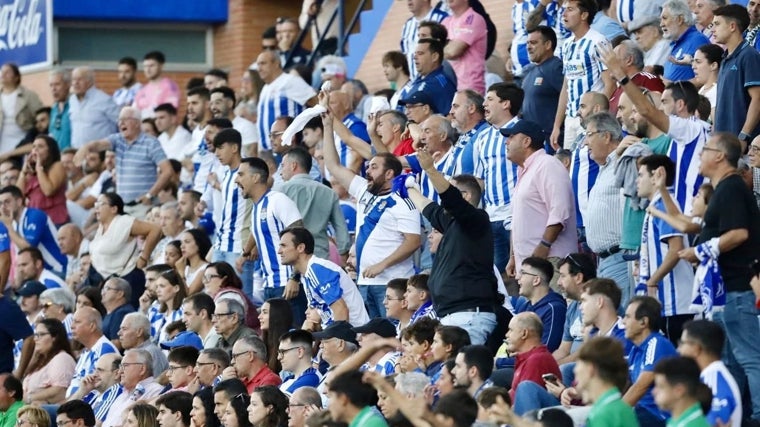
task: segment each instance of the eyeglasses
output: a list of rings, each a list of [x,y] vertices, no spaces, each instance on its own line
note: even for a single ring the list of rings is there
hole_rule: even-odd
[[[757,153],[760,152],[760,146],[752,145],[751,145],[749,149],[749,151],[753,153]]]
[[[705,146],[702,147],[703,152],[704,151],[710,151],[723,153],[723,151],[719,149],[715,148],[709,147],[705,145]]]
[[[212,314],[212,319],[217,319],[221,317],[228,316],[236,313],[232,312],[227,312],[225,313],[216,313]]]
[[[384,301],[400,301],[405,299],[403,298],[391,298],[386,296],[385,298],[384,296]]]
[[[269,138],[271,139],[282,136],[284,133],[284,131],[279,131],[275,132],[270,132],[269,134]]]
[[[203,281],[205,282],[209,282],[213,279],[222,277],[221,275],[215,274],[209,274],[203,276]]]
[[[520,275],[527,275],[536,277],[540,277],[540,275],[533,273],[520,270]]]
[[[195,366],[196,365],[198,367],[209,365],[216,365],[216,363],[214,362],[196,362]]]
[[[117,291],[118,289],[113,287],[105,286],[103,287],[103,291]]]
[[[595,131],[587,131],[586,134],[586,138],[588,138],[594,135],[606,132],[607,131],[597,130]]]
[[[284,354],[292,350],[301,348],[300,346],[296,346],[294,347],[293,347],[285,349],[278,349],[277,352],[279,356],[284,356]]]
[[[41,332],[39,333],[34,333],[33,336],[36,340],[37,339],[43,336],[50,335],[52,335],[48,332]]]
[[[42,304],[42,308],[45,309],[47,309],[56,304],[52,303],[54,302],[49,302],[49,301]]]
[[[580,264],[577,260],[573,258],[573,254],[569,254],[564,258],[563,263],[569,263],[582,270],[583,267]]]
[[[124,369],[127,367],[134,365],[145,365],[144,363],[138,362],[129,363],[125,362],[122,362],[120,366],[120,369]]]
[[[187,365],[184,366],[180,365],[175,366],[169,365],[168,370],[171,373],[176,370],[178,369],[182,369],[187,367]]]
[[[62,427],[66,425],[74,422],[74,420],[69,419],[67,420],[57,421],[56,424],[58,427]]]
[[[231,356],[231,360],[233,360],[233,361],[238,357],[248,353],[252,353],[254,351],[250,350],[246,350],[248,351],[243,351],[239,353],[233,353]]]
[[[277,50],[277,46],[275,45],[269,46],[271,45],[262,45],[261,48],[262,50],[273,51]]]
[[[416,103],[418,104],[407,104],[405,105],[405,109],[409,110],[410,109],[418,108],[423,106],[427,104],[420,103]]]
[[[24,424],[31,424],[28,420],[22,419],[17,419],[16,424],[18,426],[20,426]]]

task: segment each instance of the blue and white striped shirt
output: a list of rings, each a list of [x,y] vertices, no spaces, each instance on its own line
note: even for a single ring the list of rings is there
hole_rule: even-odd
[[[571,180],[574,192],[576,211],[576,225],[580,228],[584,227],[583,215],[586,211],[588,205],[589,195],[596,181],[599,171],[599,165],[591,159],[589,149],[583,140],[574,151],[571,161],[570,172]]]
[[[361,119],[352,113],[349,113],[342,121],[348,130],[355,136],[370,144],[370,139],[366,125]],[[347,167],[351,166],[352,156],[352,152],[349,146],[344,143],[336,133],[334,133],[334,141],[336,149],[338,153],[340,162],[342,166]]]
[[[123,386],[119,383],[117,383],[108,388],[104,392],[99,394],[91,401],[87,401],[93,409],[96,419],[101,422],[104,422],[112,405],[116,399],[121,395],[124,390]]]
[[[461,134],[454,148],[454,157],[455,167],[452,176],[456,176],[462,174],[474,174],[478,155],[474,151],[475,144],[481,132],[491,127],[484,119],[473,128]]]
[[[175,310],[163,313],[159,311],[160,305],[158,305],[156,310],[154,311],[149,310],[149,318],[151,321],[151,340],[157,345],[168,340],[168,334],[166,331],[166,326],[171,323],[182,319],[183,309],[181,306]]]
[[[107,137],[116,155],[116,183],[119,194],[126,203],[139,199],[149,191],[158,178],[157,166],[167,158],[159,141],[155,138],[142,132],[135,141],[129,144],[119,132]]]
[[[523,68],[531,63],[528,55],[527,44],[528,33],[526,29],[527,18],[539,3],[539,0],[527,0],[517,1],[512,7],[511,15],[513,23],[513,37],[510,52],[512,63],[512,71],[514,75],[520,77],[523,73]],[[542,25],[546,24],[545,20]]]
[[[431,8],[427,15],[420,20],[413,16],[406,21],[402,29],[400,45],[401,51],[406,55],[409,67],[410,75],[410,80],[414,81],[418,75],[414,61],[414,55],[418,39],[417,33],[420,21],[432,21],[440,23],[449,15],[442,4],[445,2],[439,2],[435,7]]]
[[[740,427],[742,419],[742,398],[737,383],[723,362],[718,359],[707,366],[700,374],[700,380],[712,390],[713,397],[710,411],[706,415],[709,425],[716,425],[718,419],[727,424],[730,419],[730,427]]]
[[[436,203],[439,203],[439,196],[427,172],[423,170],[417,158],[417,153],[405,156],[412,172],[417,175],[417,180],[420,187],[420,191],[422,195]],[[452,147],[434,163],[435,168],[448,180],[453,176],[455,165],[455,148]]]
[[[562,20],[562,16],[565,9],[564,5],[559,4],[558,0],[553,0],[546,8],[543,16],[546,24],[554,30],[557,37],[557,47],[555,50],[555,55],[559,56],[561,54],[561,50],[566,40],[572,37],[572,33],[565,27]]]
[[[675,197],[680,207],[685,214],[690,215],[693,199],[704,180],[699,171],[701,161],[700,154],[709,136],[710,128],[709,124],[694,117],[684,118],[670,115],[668,134],[672,139],[668,155],[676,166],[676,178],[674,184]]]
[[[262,88],[257,107],[257,129],[259,134],[260,148],[267,151],[272,149],[269,133],[272,125],[278,117],[283,116],[295,117],[303,111],[308,100],[317,95],[314,89],[302,79],[287,73],[283,73],[273,81]]]
[[[238,169],[226,171],[222,180],[221,185],[223,204],[222,206],[215,206],[214,210],[221,209],[221,219],[217,226],[217,231],[215,248],[223,252],[234,253],[242,253],[243,249],[243,245],[250,235],[249,220],[251,212],[252,204],[249,199],[245,199],[242,190],[234,181]]]
[[[276,191],[268,191],[253,207],[251,218],[251,228],[256,244],[265,281],[264,288],[279,288],[285,286],[292,272],[292,267],[281,265],[279,256],[277,252],[280,242],[279,233],[295,222],[302,219],[301,215],[296,204],[284,194]]]
[[[583,37],[577,40],[570,38],[564,42],[561,56],[565,78],[567,82],[568,98],[566,113],[568,117],[576,117],[580,106],[581,95],[590,91],[602,92],[605,87],[601,77],[602,72],[606,70],[606,66],[600,61],[596,49],[596,45],[606,41],[605,36],[590,28]]]
[[[370,319],[361,296],[356,285],[344,270],[331,261],[312,255],[308,262],[306,271],[302,277],[303,287],[310,307],[316,307],[321,315],[323,329],[335,321],[333,312],[330,306],[341,299],[345,302],[349,315],[348,322],[352,325],[357,327],[366,324]]]
[[[507,159],[506,139],[495,126],[490,126],[480,133],[473,150],[478,154],[475,169],[475,176],[483,180],[485,188],[484,195],[485,208],[492,222],[503,221],[506,228],[511,229],[512,212],[511,207],[511,200],[517,180],[518,166]],[[519,120],[515,117],[504,125],[506,126]]]
[[[95,344],[89,349],[83,349],[76,364],[74,375],[68,388],[65,397],[69,397],[78,390],[81,382],[86,376],[94,373],[96,362],[101,356],[112,353],[119,353],[115,346],[104,336],[101,336]]]

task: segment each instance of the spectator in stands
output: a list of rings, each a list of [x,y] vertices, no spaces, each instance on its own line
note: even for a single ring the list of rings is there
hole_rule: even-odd
[[[116,277],[112,277],[105,282],[102,289],[102,302],[107,311],[106,315],[103,319],[103,331],[105,336],[119,349],[123,348],[120,343],[118,333],[125,315],[135,311],[134,307],[130,304],[131,298],[131,288],[129,282],[123,279]]]
[[[663,38],[663,31],[660,25],[660,17],[659,16],[643,16],[628,23],[628,32],[632,35],[631,39],[635,41],[644,53],[644,71],[654,74],[653,67],[658,66],[662,66],[669,61],[671,50],[670,40]]]
[[[24,405],[23,398],[23,392],[22,383],[10,373],[2,373],[0,376],[0,427],[14,427],[16,424],[18,410]]]
[[[334,370],[340,366],[353,354],[357,352],[358,348],[357,335],[348,322],[342,321],[338,321],[330,325],[322,331],[312,333],[313,338],[320,341],[319,348],[321,352],[323,360],[329,365],[327,371],[322,377],[322,381],[318,388],[322,393],[326,393],[326,388],[325,383],[329,383],[329,378]]]
[[[37,94],[33,91],[21,85],[21,73],[17,65],[12,62],[6,62],[0,69],[0,81],[2,88],[2,93],[5,97],[7,105],[3,113],[9,117],[0,116],[2,120],[2,131],[0,135],[0,152],[5,153],[14,149],[19,142],[25,137],[26,132],[33,128],[35,123],[35,113],[43,106]],[[13,114],[7,114],[10,110]]]
[[[359,170],[362,166],[363,159],[353,154],[357,153],[363,154],[367,147],[360,151],[354,149],[354,153],[349,150],[349,144],[352,148],[355,145],[343,140],[351,138],[350,135],[367,143],[371,142],[367,127],[360,117],[354,114],[350,94],[340,91],[333,91],[329,96],[329,107],[336,120],[340,120],[340,124],[333,125],[338,131],[336,132],[337,136],[335,143],[336,148],[339,152],[341,164],[354,170]]]
[[[456,91],[456,87],[454,83],[444,75],[441,64],[444,58],[444,50],[443,43],[434,39],[422,39],[417,42],[415,50],[414,60],[418,75],[413,81],[412,87],[409,92],[410,96],[419,91],[424,92],[432,99],[432,113],[444,114],[450,110],[451,102]]]
[[[96,420],[93,408],[85,402],[80,400],[72,400],[58,407],[56,411],[57,415],[55,425],[59,424],[64,425],[71,424],[92,427],[96,426]]]
[[[409,67],[407,59],[401,51],[390,51],[383,54],[382,62],[383,72],[391,87],[395,91],[390,101],[391,108],[396,109],[399,100],[408,88],[410,82]]]
[[[468,174],[474,173],[476,153],[474,153],[474,146],[480,132],[487,128],[488,124],[484,118],[483,96],[469,89],[464,91],[458,91],[454,96],[449,114],[452,127],[458,131],[460,135],[454,147],[455,164],[453,175]]]
[[[652,393],[655,365],[664,358],[675,355],[675,348],[659,331],[661,319],[661,307],[655,298],[645,296],[636,296],[628,303],[623,321],[625,328],[625,335],[633,344],[628,357],[631,386],[623,396],[623,400],[634,408],[640,424],[648,426],[663,426],[667,416],[657,408]]]
[[[218,348],[204,348],[199,354],[195,363],[194,372],[195,376],[187,388],[188,391],[197,390],[212,387],[219,382],[219,378],[224,370],[230,365],[230,357],[228,353]]]
[[[624,40],[614,48],[614,50],[623,66],[626,76],[637,86],[652,92],[657,92],[662,93],[665,87],[661,79],[654,75],[644,71],[645,64],[643,51],[636,43],[631,40]],[[617,112],[619,99],[624,90],[622,85],[617,85],[609,100],[610,106],[610,110],[613,114]]]
[[[76,362],[72,356],[71,347],[65,327],[58,319],[42,319],[35,327],[35,353],[23,379],[25,402],[32,404],[58,404],[64,400],[66,389],[73,378]]]
[[[237,378],[227,380],[223,380],[213,387],[214,414],[220,419],[221,419],[228,404],[232,399],[241,394],[246,395],[247,391],[245,384]]]
[[[119,110],[112,98],[95,86],[95,77],[94,70],[89,67],[77,67],[72,72],[72,95],[69,99],[70,105],[71,139],[71,146],[78,149],[90,141],[106,138],[117,130],[117,123],[119,119]]]
[[[581,97],[585,92],[592,91],[602,92],[609,97],[614,90],[614,84],[603,64],[599,60],[595,50],[595,46],[606,41],[603,35],[590,27],[598,8],[595,1],[587,0],[570,0],[564,6],[563,22],[567,29],[572,32],[572,38],[562,46],[562,57],[564,65],[565,77],[552,132],[550,138],[550,143],[555,150],[564,147],[570,147],[580,132],[580,120],[578,116]],[[559,140],[561,127],[564,122],[564,142]]]
[[[169,243],[176,240],[179,240],[186,229],[185,224],[181,217],[178,202],[169,202],[160,205],[159,224],[161,228],[162,237],[156,245],[151,256],[151,264],[159,264],[164,263],[164,251]]]
[[[124,57],[119,60],[117,67],[117,76],[121,87],[116,90],[112,96],[113,100],[120,109],[126,106],[131,106],[138,91],[142,88],[142,84],[138,82],[136,78],[137,68],[137,64],[135,59],[131,57]]]
[[[174,81],[167,77],[163,76],[163,68],[166,61],[164,54],[159,51],[150,51],[143,58],[143,72],[148,81],[135,95],[133,106],[141,113],[142,117],[153,117],[155,108],[159,105],[166,103],[172,104],[175,108],[179,107],[180,93],[179,87]]]
[[[307,409],[315,408],[321,411],[322,407],[322,400],[320,395],[316,388],[310,387],[302,387],[297,390],[289,397],[288,410],[288,414],[289,418],[288,423],[289,427],[306,427],[306,420],[310,418],[308,415]]]
[[[72,78],[72,74],[67,70],[59,68],[50,71],[49,78],[49,84],[53,101],[51,112],[48,134],[56,140],[61,150],[71,147],[71,141],[72,123],[69,114],[70,103],[69,102],[70,86]]]
[[[710,117],[710,121],[714,121],[714,114],[717,103],[717,83],[719,71],[723,57],[723,50],[720,46],[713,44],[708,44],[699,47],[695,52],[692,67],[695,74],[693,81],[696,85],[700,86],[699,94],[705,96],[710,102],[711,110]]]
[[[733,4],[716,8],[713,29],[715,42],[726,46],[726,56],[721,65],[724,71],[719,73],[713,132],[728,132],[739,136],[744,152],[754,137],[760,133],[759,121],[755,110],[760,103],[760,53],[745,43],[744,34],[749,24],[748,10],[740,5]]]
[[[220,424],[218,419],[214,413],[213,390],[211,387],[206,387],[193,395],[192,408],[189,413],[192,427],[193,426],[219,427]]]
[[[543,333],[540,341],[547,347],[550,352],[556,351],[561,342],[566,314],[567,304],[561,296],[549,287],[554,273],[554,267],[550,262],[542,258],[532,256],[524,259],[518,274],[519,292],[521,297],[515,305],[515,313],[534,312],[540,317],[543,325]]]
[[[203,283],[204,271],[208,264],[205,260],[211,249],[211,242],[206,233],[200,229],[187,229],[181,236],[181,257],[175,264],[175,268],[187,285],[189,294],[197,293],[203,290]]]
[[[412,276],[407,280],[406,287],[404,294],[404,300],[406,303],[406,309],[412,312],[409,322],[410,325],[419,319],[426,317],[434,319],[438,318],[434,309],[430,290],[428,286],[429,275],[425,274],[417,274]]]
[[[65,286],[65,282],[53,272],[44,267],[43,253],[38,249],[34,247],[27,247],[19,251],[16,256],[14,289],[19,289],[21,286],[30,281],[37,281],[41,283],[48,289],[63,287]]]
[[[472,345],[461,348],[456,356],[455,365],[451,373],[454,377],[456,386],[465,388],[468,393],[476,399],[484,388],[491,387],[492,383],[489,380],[493,367],[493,355],[488,347],[481,345]]]
[[[553,117],[556,117],[557,106],[564,81],[562,60],[554,54],[557,46],[557,37],[554,31],[550,27],[542,25],[527,34],[527,53],[530,59],[530,64],[526,64],[523,70],[522,87],[525,93],[525,97],[522,107],[522,116],[526,119],[538,123],[545,133],[545,140],[551,134],[553,127]],[[554,150],[549,143],[544,145],[548,153],[553,153]]]
[[[700,46],[709,43],[709,39],[699,32],[695,25],[695,18],[687,4],[681,0],[669,0],[663,4],[660,24],[665,38],[671,41],[672,54],[664,64],[664,74],[663,78],[667,83],[692,79],[694,74],[690,66],[696,49]]]
[[[280,390],[285,393],[291,395],[297,390],[303,387],[318,387],[320,380],[320,376],[312,366],[311,359],[313,348],[313,337],[308,331],[298,330],[294,330],[282,335],[277,353],[283,370],[291,373],[285,378],[280,386]]]
[[[385,311],[382,302],[385,291],[384,286],[391,278],[408,277],[413,273],[411,255],[420,246],[420,219],[413,209],[409,201],[390,191],[392,179],[401,174],[401,164],[396,157],[388,153],[379,153],[371,159],[368,167],[366,180],[341,164],[332,136],[332,116],[326,115],[323,123],[325,130],[325,143],[324,150],[325,164],[330,172],[358,201],[358,206],[368,212],[369,221],[363,230],[366,218],[362,218],[361,224],[357,223],[357,259],[364,262],[357,265],[359,289],[367,306],[370,317],[384,317]]]
[[[661,410],[666,411],[671,415],[668,424],[675,424],[686,422],[692,425],[709,425],[702,411],[701,398],[703,389],[708,387],[700,382],[699,367],[693,359],[682,357],[671,357],[658,362],[654,370],[654,388],[652,392],[657,405]]]
[[[13,186],[8,186],[0,189],[0,202],[3,206],[0,210],[0,218],[8,232],[4,234],[5,239],[0,238],[9,248],[11,243],[19,250],[30,247],[39,248],[43,255],[43,266],[56,274],[63,275],[66,269],[66,257],[62,255],[55,239],[56,233],[54,224],[43,211],[35,208],[25,208],[24,203],[24,196],[18,188]]]
[[[414,62],[417,43],[420,38],[418,34],[419,24],[424,21],[432,21],[438,23],[442,22],[448,15],[448,12],[442,8],[442,3],[439,2],[433,7],[430,0],[416,0],[408,3],[409,10],[412,15],[404,24],[401,33],[401,51],[406,55],[410,70],[410,78],[414,81],[418,76],[417,64]]]
[[[521,168],[522,174],[512,196],[513,207],[512,212],[514,223],[518,225],[512,233],[512,242],[507,272],[513,277],[515,267],[521,264],[528,255],[556,261],[558,257],[562,257],[573,251],[577,245],[577,234],[571,181],[564,166],[556,159],[544,151],[545,134],[537,123],[526,120],[521,120],[506,126],[500,131],[507,139],[507,159]],[[549,282],[557,283],[550,277],[546,277]]]
[[[449,33],[446,27],[440,23],[435,21],[427,20],[419,23],[417,34],[417,39],[426,39],[430,38],[438,40],[445,45],[449,40]],[[447,78],[456,85],[457,83],[457,76],[449,60],[445,59],[442,62],[443,72]],[[440,1],[439,5],[443,3]]]
[[[245,317],[243,319],[248,326],[255,329],[259,329],[259,324],[255,309],[244,292],[242,282],[234,267],[229,264],[224,262],[212,263],[207,266],[204,275],[205,292],[212,296],[216,305],[223,299],[227,299],[234,300],[244,308]]]
[[[196,332],[202,340],[204,348],[215,348],[219,339],[219,335],[215,332],[212,321],[215,305],[213,298],[204,292],[198,292],[191,295],[184,299],[182,307],[182,317],[188,331]]]
[[[300,45],[296,45],[297,39],[301,29],[297,21],[291,18],[286,17],[284,18],[278,18],[276,24],[276,30],[277,48],[280,52],[280,58],[283,69],[287,71],[299,64],[306,64],[306,63],[311,52]]]
[[[155,282],[157,300],[160,304],[156,317],[157,318],[151,319],[151,336],[153,341],[157,343],[163,343],[169,339],[170,335],[168,329],[168,325],[174,322],[182,319],[182,302],[187,295],[187,288],[185,283],[174,269],[160,273]]]
[[[591,28],[603,35],[607,40],[611,41],[619,37],[623,37],[627,38],[626,32],[618,21],[609,16],[609,9],[611,5],[611,0],[596,0],[598,9],[591,24]]]
[[[471,8],[468,0],[456,0],[447,2],[452,14],[443,20],[442,24],[446,27],[450,38],[444,49],[444,58],[449,60],[457,76],[457,90],[471,89],[479,93],[485,93],[485,69],[487,32],[485,19]],[[445,109],[437,112],[442,114]]]
[[[222,87],[226,87],[230,84],[228,83],[229,77],[228,73],[218,68],[213,68],[204,73],[204,87],[210,91],[217,88]]]
[[[234,114],[234,108],[236,104],[236,99],[235,92],[229,87],[224,86],[210,90],[210,101],[209,105],[213,118],[225,118],[231,121],[233,128],[241,134],[242,138],[242,145],[249,155],[256,155],[258,148],[258,136],[255,125],[248,120],[240,116]]]
[[[16,424],[28,424],[37,427],[51,427],[50,416],[46,410],[36,405],[26,405],[18,410],[17,415],[18,418]]]
[[[139,349],[148,351],[152,357],[152,367],[154,372],[160,373],[168,370],[168,361],[166,355],[151,339],[151,325],[149,319],[144,315],[140,313],[130,313],[125,315],[121,323],[118,334],[120,344],[124,350]]]
[[[316,94],[305,81],[288,73],[284,73],[280,59],[276,51],[264,51],[258,57],[256,62],[261,78],[265,84],[260,93],[257,112],[258,119],[257,124],[259,135],[260,150],[272,150],[269,131],[276,118],[284,115],[294,117],[306,108],[316,104]]]
[[[267,358],[266,347],[263,341],[255,335],[250,335],[239,338],[232,347],[231,358],[231,366],[225,369],[222,373],[222,379],[225,380],[233,378],[237,378],[243,381],[249,393],[253,392],[255,388],[264,385],[269,385],[278,386],[283,382],[277,374],[270,370],[266,363]]]
[[[9,296],[0,296],[0,307],[6,315],[8,321],[0,323],[1,332],[0,336],[0,372],[13,372],[16,367],[16,373],[22,375],[26,369],[32,355],[34,347],[32,339],[33,330],[20,307]],[[14,365],[14,342],[22,340],[22,349],[18,366]]]
[[[584,284],[590,280],[596,278],[596,265],[591,257],[582,253],[571,253],[559,262],[557,285],[564,293],[569,303],[566,310],[566,319],[564,324],[562,341],[553,355],[562,369],[563,377],[566,383],[568,375],[562,365],[573,362],[577,359],[577,351],[583,343],[584,335],[583,331],[584,327],[582,311],[580,307]]]
[[[233,346],[239,339],[256,335],[255,331],[244,325],[245,317],[245,309],[243,305],[233,299],[225,298],[216,301],[214,313],[211,318],[216,331],[221,337],[218,342],[217,347],[229,352],[232,351]]]
[[[159,236],[159,227],[126,214],[124,210],[124,203],[120,196],[114,193],[103,193],[98,199],[96,210],[96,215],[99,225],[96,233],[90,244],[92,267],[101,277],[106,277],[112,274],[118,274],[121,278],[130,282],[132,289],[132,297],[130,302],[134,307],[139,306],[139,298],[145,288],[145,276],[140,268],[144,268]],[[142,251],[138,252],[136,239],[142,236],[144,243]]]
[[[678,347],[679,355],[694,359],[701,370],[700,378],[703,383],[710,387],[713,397],[710,411],[705,414],[710,425],[715,425],[720,422],[726,425],[737,427],[742,424],[742,397],[736,382],[720,358],[723,350],[725,339],[725,333],[719,324],[706,320],[695,320],[685,324]]]
[[[353,282],[339,266],[331,261],[314,255],[314,238],[308,230],[302,227],[288,227],[280,233],[278,254],[281,264],[292,266],[295,272],[301,275],[306,299],[310,307],[316,307],[322,319],[322,328],[335,321],[347,321],[354,326],[361,326],[370,320],[360,293]]]
[[[163,344],[163,348],[169,348],[170,350],[168,357],[169,363],[169,367],[167,371],[167,376],[171,387],[170,391],[188,391],[189,385],[195,381],[196,376],[195,369],[199,354],[199,349],[194,345],[201,342],[194,333],[188,331],[179,333],[172,341]],[[193,340],[197,343],[192,344]]]
[[[190,132],[177,121],[177,110],[171,103],[164,103],[157,106],[154,110],[156,127],[160,133],[157,138],[167,158],[183,161],[192,156],[197,149],[197,146],[193,146],[191,142],[192,136]]]
[[[514,409],[517,414],[523,414],[535,402],[525,402],[525,407],[514,399],[522,395],[521,388],[527,387],[529,388],[534,385],[545,386],[541,375],[551,373],[561,380],[559,367],[546,346],[541,344],[541,338],[543,334],[543,325],[539,316],[531,311],[515,315],[510,322],[505,341],[508,353],[516,355],[514,374],[509,396],[515,403]]]
[[[103,355],[111,353],[118,353],[117,349],[102,333],[102,318],[99,312],[91,307],[82,307],[77,309],[74,315],[72,325],[72,338],[82,344],[84,349],[80,355],[76,365],[74,376],[71,381],[66,393],[67,398],[77,391],[81,383],[87,375],[91,375],[95,369],[95,364],[99,358]]]
[[[55,319],[62,322],[67,332],[68,338],[71,338],[71,324],[73,320],[73,312],[75,308],[76,300],[76,295],[68,288],[62,287],[43,291],[39,298],[40,304],[42,308],[42,315],[47,319]]]
[[[290,330],[293,324],[293,314],[289,303],[284,298],[271,298],[262,304],[258,318],[260,322],[262,332],[261,336],[267,346],[268,362],[268,366],[275,372],[281,372],[281,367],[277,352],[279,344],[279,337]]]
[[[4,187],[7,186],[16,184],[18,177],[21,171],[21,166],[18,162],[11,160],[5,160],[0,166],[0,186]]]
[[[159,425],[156,419],[158,415],[158,409],[153,405],[146,403],[134,403],[128,408],[123,421],[124,421],[123,425],[126,427],[144,426],[155,427]]]
[[[58,145],[54,139],[46,135],[41,135],[34,139],[31,152],[26,158],[23,171],[19,176],[16,186],[24,191],[27,200],[27,206],[39,209],[46,213],[57,227],[68,221],[68,213],[66,209],[66,174],[61,163],[61,154],[58,149]]]
[[[121,370],[121,377],[120,382],[124,390],[114,401],[102,426],[105,427],[114,427],[122,425],[127,416],[127,409],[136,402],[140,400],[147,399],[157,396],[164,387],[158,384],[153,376],[152,365],[153,361],[151,355],[148,351],[140,349],[132,349],[126,351],[124,355],[120,366]]]
[[[95,365],[95,370],[93,374],[85,377],[76,393],[69,397],[67,401],[81,400],[91,406],[96,418],[98,422],[102,423],[105,419],[110,408],[115,398],[123,392],[123,388],[119,382],[119,377],[120,365],[122,357],[117,353],[109,353],[99,358]]]
[[[747,10],[749,14],[750,20],[746,35],[745,37],[748,44],[753,47],[757,49],[760,44],[758,42],[759,40],[757,36],[760,29],[760,9],[758,9],[758,3],[755,1],[748,1],[747,6]]]
[[[66,267],[66,282],[70,284],[70,280],[81,268],[81,255],[83,251],[89,243],[84,241],[81,229],[76,224],[66,224],[58,229],[56,240],[62,254],[66,256],[67,260]]]
[[[340,90],[348,95],[354,115],[362,121],[367,122],[369,118],[371,103],[371,97],[365,84],[361,80],[355,79],[349,79],[341,86]]]
[[[328,408],[332,417],[336,421],[353,424],[355,423],[372,427],[385,426],[386,424],[380,415],[373,412],[371,408],[377,404],[377,394],[373,386],[362,381],[362,374],[358,371],[351,371],[330,379],[328,395],[329,403]]]
[[[188,427],[192,426],[190,413],[192,409],[193,401],[193,396],[189,393],[182,391],[171,391],[158,397],[154,405],[158,410],[158,422],[160,427]]]

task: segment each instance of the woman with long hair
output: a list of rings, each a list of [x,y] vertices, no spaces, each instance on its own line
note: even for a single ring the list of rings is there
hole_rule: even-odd
[[[455,365],[455,359],[452,358],[445,361],[441,369],[439,378],[435,381],[434,385],[440,396],[444,396],[452,392],[455,388],[454,379],[452,372]]]
[[[195,393],[192,402],[192,408],[190,413],[192,426],[195,427],[218,427],[221,425],[217,416],[214,411],[213,388],[207,387]]]
[[[165,245],[163,252],[164,262],[169,265],[173,268],[176,268],[176,264],[182,256],[181,247],[181,240],[172,240]]]
[[[66,189],[67,179],[66,172],[61,161],[61,155],[57,142],[51,137],[47,135],[39,135],[33,140],[31,153],[27,155],[23,169],[18,178],[16,186],[23,191],[26,198],[28,207],[36,208],[44,211],[57,227],[68,222],[68,212],[66,206]]]
[[[223,298],[229,298],[236,301],[245,307],[246,313],[246,325],[258,332],[260,331],[260,323],[256,313],[256,309],[242,290],[242,282],[234,267],[226,262],[209,263],[204,272],[203,280],[204,286],[204,291],[209,295],[213,297],[216,303]]]
[[[718,75],[723,56],[723,49],[719,46],[715,44],[705,44],[696,49],[692,63],[692,69],[695,75],[694,82],[697,86],[701,86],[699,90],[699,94],[704,96],[710,101],[711,107],[710,121],[713,120],[717,97],[717,85]]]
[[[39,406],[35,405],[25,405],[19,409],[16,415],[16,421],[15,425],[21,427],[29,426],[36,427],[51,427],[50,417],[47,411]]]
[[[433,361],[443,362],[451,358],[455,358],[461,348],[471,344],[469,335],[467,331],[460,327],[456,326],[440,325],[436,329],[430,350],[433,355]]]
[[[262,339],[266,345],[268,357],[267,364],[272,371],[280,373],[281,367],[278,356],[279,338],[291,329],[293,318],[292,308],[289,302],[282,298],[272,298],[262,304],[258,318],[261,326]]]
[[[221,423],[224,427],[252,427],[252,425],[248,419],[247,409],[250,402],[250,398],[246,393],[242,393],[235,396],[229,401],[224,410]]]
[[[166,326],[171,323],[182,319],[182,302],[187,296],[187,289],[184,282],[178,273],[173,269],[161,273],[156,280],[156,297],[160,305],[158,310],[158,314],[152,323],[151,332],[154,336],[154,341],[163,342],[168,339],[168,334],[166,330]]]
[[[84,306],[95,308],[101,315],[103,318],[108,313],[102,303],[102,295],[99,288],[90,286],[85,286],[80,289],[77,292],[75,311]]]
[[[72,354],[71,347],[66,330],[62,322],[56,319],[43,319],[35,326],[34,339],[35,345],[33,357],[23,379],[24,399],[25,403],[44,404],[57,404],[64,401],[66,390],[75,374],[76,362]]]
[[[192,294],[197,293],[203,290],[203,273],[205,268],[208,264],[205,259],[211,248],[211,242],[207,234],[203,231],[199,229],[190,229],[181,234],[180,241],[181,258],[176,263],[175,268],[180,274],[188,285],[188,294]]]
[[[127,410],[122,427],[159,427],[157,419],[158,413],[158,409],[152,405],[145,403],[136,403]]]
[[[250,397],[250,404],[248,407],[248,419],[253,427],[286,427],[288,424],[288,416],[287,412],[289,404],[289,399],[278,387],[272,386],[262,386],[254,389]]]
[[[116,275],[128,281],[132,288],[132,297],[130,302],[134,308],[139,306],[139,297],[143,294],[145,287],[145,277],[142,269],[146,267],[160,234],[160,227],[137,219],[124,213],[124,203],[120,196],[114,193],[104,193],[99,196],[94,207],[95,216],[99,224],[95,236],[90,243],[89,249],[91,256],[91,273],[88,278],[90,286],[97,286],[101,283],[91,283],[112,275]],[[138,238],[145,239],[140,252],[137,242]]]

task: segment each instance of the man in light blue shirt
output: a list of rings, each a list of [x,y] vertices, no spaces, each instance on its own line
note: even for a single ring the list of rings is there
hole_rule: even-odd
[[[73,93],[69,100],[69,113],[71,124],[71,147],[79,148],[89,141],[99,140],[117,132],[117,124],[120,110],[111,97],[94,86],[95,80],[94,71],[89,67],[77,67],[72,72],[72,83],[71,88]]]

